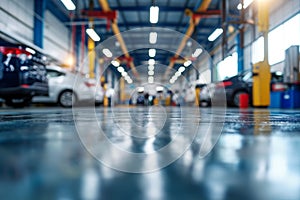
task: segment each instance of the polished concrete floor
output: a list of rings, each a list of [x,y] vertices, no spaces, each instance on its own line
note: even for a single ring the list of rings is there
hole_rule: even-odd
[[[54,107],[46,108],[32,108],[18,110],[0,108],[0,200],[55,199],[61,200],[76,199],[144,199],[188,199],[245,199],[300,200],[300,111],[285,110],[250,110],[227,109],[165,108],[160,107],[148,108],[114,108],[110,109],[96,108],[63,109]]]

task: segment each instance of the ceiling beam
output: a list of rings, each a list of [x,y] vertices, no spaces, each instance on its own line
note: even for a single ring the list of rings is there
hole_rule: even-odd
[[[128,23],[127,25],[122,23],[118,24],[119,27],[127,27],[125,26],[134,27],[150,27],[151,25],[147,22],[148,23],[142,22],[126,22]],[[156,25],[156,27],[175,27],[179,26],[181,28],[185,28],[187,24],[180,24],[172,22],[158,22]],[[71,22],[65,22],[64,24],[68,26],[75,25],[88,25],[89,23],[89,21],[87,19],[83,18],[77,18],[77,19]],[[214,24],[206,25],[202,24],[198,25],[198,28],[210,30],[213,30],[217,27],[215,26],[220,26],[220,25],[219,21],[215,21],[215,23]],[[107,24],[106,20],[95,20],[94,23],[94,27],[97,28],[107,28]]]
[[[158,22],[156,25],[156,27],[178,27],[176,26],[182,27],[186,27],[187,24],[181,24],[179,25],[178,23],[170,22]],[[149,27],[152,25],[147,22],[148,23],[133,23],[129,22],[129,26],[147,27],[147,26]],[[205,25],[201,26],[201,28],[211,28],[211,26],[209,25]],[[123,24],[119,24],[119,26],[126,26]]]
[[[120,33],[119,26],[118,28],[117,20],[114,20],[111,25],[113,31],[120,45],[121,49],[124,54],[124,55],[126,58],[130,58],[130,53],[129,55],[128,50],[125,43],[123,38],[121,34]],[[110,8],[108,3],[107,0],[99,0],[99,4],[101,5],[103,11],[111,11],[111,8]],[[139,76],[137,71],[136,69],[133,61],[131,61],[130,64],[131,69],[135,76],[137,77]]]
[[[201,19],[202,18],[198,18],[194,20],[191,17],[190,19],[190,23],[188,28],[185,34],[185,36],[182,40],[181,43],[178,48],[175,55],[173,56],[177,59],[183,50],[186,44],[186,43],[191,36],[195,30],[195,26],[196,26],[200,23]],[[202,12],[208,10],[208,8],[212,0],[203,0],[201,4],[197,9],[196,12]],[[164,78],[168,78],[167,77],[169,74],[174,65],[174,61],[171,61],[168,68],[165,73]]]
[[[113,10],[122,11],[135,12],[139,12],[143,11],[145,12],[149,12],[150,6],[116,6],[109,9]],[[183,11],[187,8],[180,6],[159,6],[159,12],[185,12]],[[100,8],[96,8],[93,10],[103,10]],[[189,9],[194,9],[191,7],[186,7]]]

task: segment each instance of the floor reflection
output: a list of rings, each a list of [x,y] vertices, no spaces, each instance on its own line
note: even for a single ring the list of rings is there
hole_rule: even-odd
[[[174,108],[163,110],[152,110],[141,108],[134,110],[115,108],[114,112],[109,109],[100,109],[92,116],[91,111],[83,108],[73,115],[79,122],[75,128],[72,110],[51,109],[37,110],[4,111],[0,113],[0,199],[139,199],[273,199],[300,199],[300,157],[297,156],[300,149],[300,111],[234,110],[228,110],[224,115],[224,125],[220,138],[217,133],[222,117],[219,111],[207,109],[196,111],[189,109]],[[159,166],[166,158],[171,158],[180,154],[180,147],[193,139],[193,143],[185,149],[185,153],[170,165],[154,172],[139,174],[121,172],[108,167],[106,163],[100,163],[80,141],[79,137],[109,163],[121,167],[130,166],[138,170]],[[149,153],[151,156],[138,162],[127,154],[119,154],[119,150],[140,153]],[[164,156],[150,154],[169,145],[169,148],[164,151]],[[190,133],[198,127],[195,138]],[[115,149],[107,143],[105,139],[119,149]],[[201,159],[201,151],[207,153],[205,157]],[[82,131],[82,135],[77,135],[77,130]]]

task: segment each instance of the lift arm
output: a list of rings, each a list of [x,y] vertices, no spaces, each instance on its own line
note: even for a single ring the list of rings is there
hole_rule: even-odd
[[[117,22],[117,20],[113,20],[112,23],[112,29],[119,43],[123,53],[126,58],[130,58],[130,56],[129,54],[123,38],[120,32]],[[107,12],[111,11],[111,10],[107,1],[108,0],[99,0],[99,2],[101,6],[103,11]],[[131,69],[134,75],[137,77],[139,76],[134,64],[132,60],[130,63],[130,65]]]
[[[263,33],[264,41],[264,60],[261,62],[254,64],[252,71],[253,73],[253,85],[252,89],[253,97],[253,105],[256,107],[265,107],[270,105],[270,84],[271,78],[270,67],[268,59],[268,43],[269,21],[269,3],[265,1],[259,1],[258,4],[258,25],[259,31]]]
[[[200,22],[202,18],[200,17],[198,17],[193,20],[193,18],[190,19],[190,24],[186,32],[184,37],[181,42],[174,56],[176,58],[178,58],[185,46],[187,41],[191,36],[193,33],[195,28]],[[196,11],[197,12],[203,12],[207,11],[208,8],[211,2],[211,0],[203,0],[201,5],[200,5]],[[174,66],[175,62],[171,60],[171,61],[165,73],[165,77],[166,79],[170,72],[170,71]]]

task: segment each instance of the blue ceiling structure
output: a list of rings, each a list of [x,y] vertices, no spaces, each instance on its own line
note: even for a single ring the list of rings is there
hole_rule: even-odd
[[[118,13],[118,25],[121,32],[137,28],[150,27],[166,28],[178,31],[184,35],[189,25],[190,16],[185,15],[184,11],[188,8],[194,12],[201,4],[203,0],[162,0],[158,1],[148,0],[149,1],[141,0],[107,0],[111,10],[116,10]],[[88,26],[87,19],[81,17],[80,12],[84,9],[88,9],[90,4],[90,0],[73,0],[76,6],[76,10],[72,12],[67,11],[60,0],[48,0],[47,7],[54,15],[66,24],[66,26],[70,26],[71,22],[82,22],[86,21],[86,26]],[[221,28],[221,17],[213,17],[209,18],[203,18],[196,28],[192,38],[198,42],[202,46],[209,51],[213,48],[213,42],[208,42],[208,36],[217,28]],[[114,35],[111,29],[107,30],[107,25],[105,19],[95,24],[94,27],[96,31],[100,36],[102,41],[103,41]],[[148,53],[147,49],[141,49],[130,53],[134,60],[135,65],[139,65],[143,62],[149,59]],[[170,60],[175,55],[165,51],[158,51],[155,59],[164,65],[168,65]],[[157,24],[151,24],[149,21],[149,8],[154,4],[159,7],[159,20]],[[229,15],[239,15],[239,12],[236,8],[240,0],[227,0],[228,6],[229,7],[228,12]],[[221,6],[222,0],[212,0],[209,6],[208,10],[220,10]],[[94,10],[102,10],[98,0],[93,0]],[[177,68],[176,64],[174,67]]]

